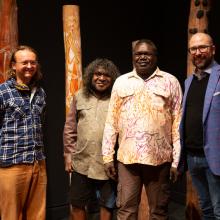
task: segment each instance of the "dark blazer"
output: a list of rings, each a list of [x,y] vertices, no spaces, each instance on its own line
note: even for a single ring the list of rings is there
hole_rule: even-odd
[[[220,64],[215,63],[212,68],[207,87],[205,97],[203,111],[203,121],[204,143],[204,149],[205,155],[207,159],[208,164],[212,172],[216,175],[220,175]],[[185,90],[183,98],[183,112],[181,121],[180,126],[180,136],[181,148],[180,161],[178,166],[178,170],[182,172],[187,169],[185,149],[184,142],[183,137],[184,139],[184,120],[186,109],[186,99],[188,92],[190,86],[193,78],[193,74],[186,79],[185,84]]]

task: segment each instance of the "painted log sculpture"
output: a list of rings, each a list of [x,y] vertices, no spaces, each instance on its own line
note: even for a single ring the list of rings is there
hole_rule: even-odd
[[[81,54],[81,46],[80,27],[79,10],[79,6],[75,5],[64,5],[63,8],[63,24],[64,38],[65,56],[65,60],[66,66],[65,64],[66,74],[66,113],[68,113],[72,100],[72,98],[76,91],[80,88],[82,80]]]
[[[1,28],[0,35],[0,83],[4,82],[6,79],[6,73],[8,66],[9,61],[11,54],[11,53],[18,43],[18,36],[17,15],[17,7],[16,0],[0,0],[0,30]]]
[[[208,19],[211,8],[211,4],[212,0],[191,0],[190,11],[188,25],[188,40],[190,39],[192,35],[198,32],[201,32],[208,33]],[[187,73],[188,75],[192,73],[193,71],[193,66],[190,60],[190,56],[188,56],[187,61]]]
[[[142,188],[141,201],[139,205],[138,216],[138,220],[148,220],[149,218],[149,209],[148,202],[145,189],[144,187]]]
[[[211,6],[211,0],[191,0],[189,19],[188,26],[188,40],[190,39],[192,35],[198,32],[201,32],[208,33],[208,16],[210,12]],[[200,220],[201,218],[201,211],[198,204],[198,199],[197,194],[193,186],[192,185],[192,181],[190,176],[188,172],[187,174],[187,188],[186,215],[186,219],[189,220]],[[187,75],[190,75],[193,71],[193,66],[190,59],[189,55],[187,58]]]

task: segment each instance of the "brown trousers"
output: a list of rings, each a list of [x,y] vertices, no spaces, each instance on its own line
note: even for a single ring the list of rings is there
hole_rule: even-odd
[[[118,165],[118,171],[119,181],[118,186],[117,205],[119,209],[117,213],[117,220],[138,220],[138,208],[140,201],[142,188],[144,183],[146,191],[149,205],[149,210],[150,220],[168,220],[168,204],[170,196],[170,188],[169,179],[170,163],[166,163],[159,166],[153,166],[138,164],[125,165],[119,162]]]
[[[46,184],[47,182],[45,160],[42,161],[37,161],[33,164],[23,164],[15,165],[8,167],[4,168],[0,168],[0,220],[45,220],[46,206]]]

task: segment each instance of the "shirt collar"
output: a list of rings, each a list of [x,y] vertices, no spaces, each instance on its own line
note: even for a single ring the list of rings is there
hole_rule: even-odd
[[[203,72],[205,72],[209,74],[211,74],[213,66],[216,65],[216,61],[214,59],[209,66],[205,69],[204,70]],[[196,69],[195,71],[194,75],[196,73]]]
[[[16,88],[17,90],[24,91],[30,91],[35,94],[37,88],[36,86],[29,88],[28,86],[24,85],[17,84],[16,80],[14,79],[16,78],[10,78],[8,81],[10,87],[12,88]]]
[[[158,66],[156,69],[145,81],[150,79],[156,76],[164,77],[163,76],[163,75],[160,70]],[[138,75],[135,68],[134,68],[132,72],[129,73],[128,78],[130,78],[134,77],[139,79],[143,79],[139,76]]]
[[[9,80],[7,81],[9,86],[12,88],[15,88],[15,82],[16,82],[14,78],[9,78],[11,79],[7,79]]]

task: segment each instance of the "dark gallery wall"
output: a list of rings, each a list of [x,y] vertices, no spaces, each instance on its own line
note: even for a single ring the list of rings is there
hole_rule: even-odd
[[[17,0],[18,8],[19,43],[29,45],[35,48],[39,53],[40,61],[44,75],[43,85],[47,94],[47,116],[45,132],[45,140],[47,160],[48,182],[47,205],[47,219],[51,220],[66,219],[68,215],[68,175],[64,172],[62,134],[65,118],[65,67],[63,37],[62,20],[62,4],[78,4],[80,7],[80,21],[82,45],[82,60],[83,68],[90,62],[97,57],[105,57],[114,61],[118,66],[122,74],[132,69],[131,52],[131,42],[141,38],[148,38],[154,41],[158,48],[159,52],[159,67],[164,70],[171,73],[177,77],[182,85],[186,75],[187,39],[187,30],[190,0],[149,1],[143,0],[138,0],[129,2],[121,0],[86,0],[82,1],[66,0],[61,1],[55,0]],[[210,30],[216,43],[217,49],[220,47],[220,29],[218,29],[219,13],[220,2],[216,0],[213,3],[213,8],[210,18]],[[185,190],[182,184],[175,186],[177,191],[184,194]],[[217,51],[216,58],[220,63],[220,56]]]

